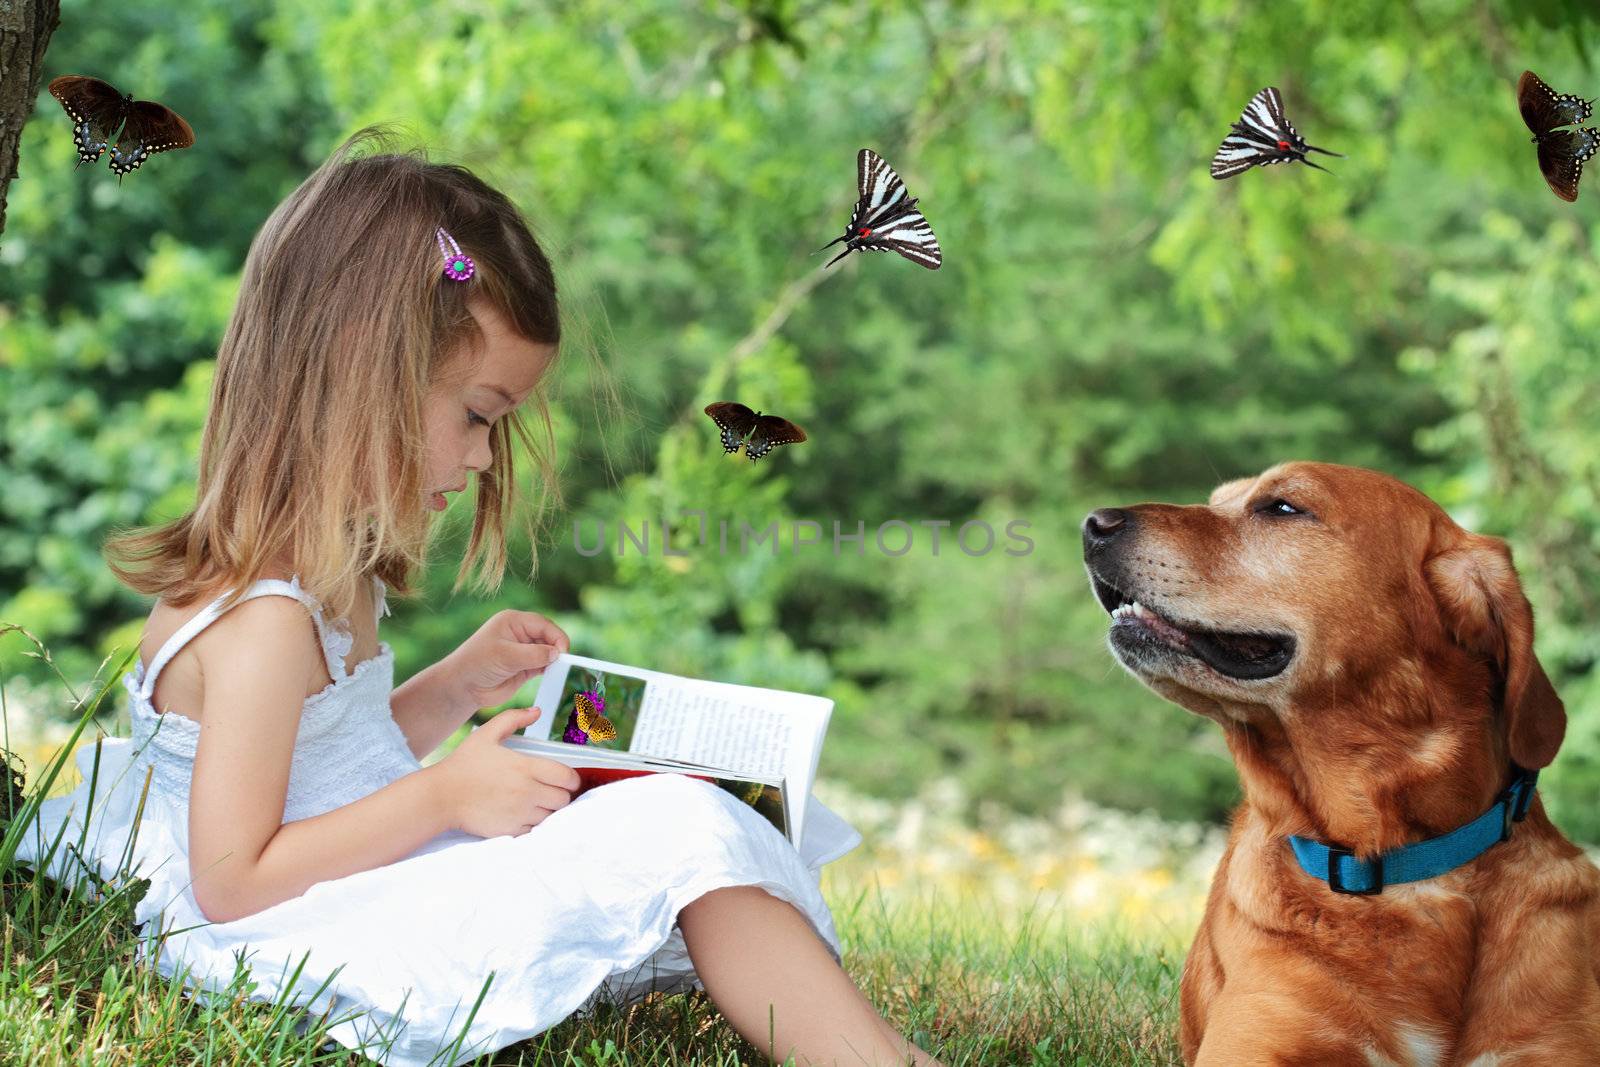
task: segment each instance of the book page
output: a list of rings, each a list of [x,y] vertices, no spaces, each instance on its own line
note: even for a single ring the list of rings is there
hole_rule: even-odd
[[[784,774],[789,747],[789,721],[782,709],[730,701],[698,687],[649,684],[646,689],[644,707],[630,745],[630,751],[726,768],[761,776]]]

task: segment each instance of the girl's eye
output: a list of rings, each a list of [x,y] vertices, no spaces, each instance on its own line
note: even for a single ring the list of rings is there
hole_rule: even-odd
[[[468,419],[469,425],[478,424],[485,426],[491,425],[488,420],[470,409],[467,409]]]

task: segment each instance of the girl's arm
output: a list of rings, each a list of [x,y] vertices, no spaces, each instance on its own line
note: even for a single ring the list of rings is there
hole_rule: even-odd
[[[204,689],[201,724],[189,796],[189,859],[192,894],[206,918],[217,923],[240,919],[301,894],[316,883],[383,866],[405,857],[426,841],[455,826],[457,815],[437,767],[423,768],[355,802],[316,817],[283,824],[290,766],[304,701],[324,673],[321,651],[305,607],[292,599],[270,595],[242,602],[196,636],[191,645],[200,661]]]
[[[461,701],[463,689],[456,681],[445,661],[440,661],[413,676],[392,692],[390,704],[392,715],[407,740],[410,750],[418,760],[422,760],[462,726],[479,709]]]
[[[247,916],[301,895],[316,883],[388,865],[404,858],[427,841],[455,826],[434,766],[408,774],[359,800],[314,817],[283,824],[273,836],[245,878],[236,881],[226,899],[212,904],[220,914],[206,913],[213,921],[226,921]]]

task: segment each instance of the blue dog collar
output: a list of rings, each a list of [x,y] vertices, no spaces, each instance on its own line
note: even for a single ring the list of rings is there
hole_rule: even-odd
[[[1293,835],[1288,838],[1301,868],[1314,878],[1326,881],[1333,892],[1354,895],[1377,895],[1385,886],[1435,878],[1470,862],[1496,844],[1509,839],[1513,822],[1522,821],[1533,799],[1538,772],[1525,770],[1512,764],[1513,780],[1487,812],[1469,823],[1447,834],[1388,851],[1368,860],[1357,859],[1349,850]]]

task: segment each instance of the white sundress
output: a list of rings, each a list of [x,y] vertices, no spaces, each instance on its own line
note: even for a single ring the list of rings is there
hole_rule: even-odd
[[[45,873],[73,883],[86,862],[103,878],[148,877],[151,886],[133,913],[141,932],[137,955],[168,979],[186,967],[184,983],[205,997],[225,990],[242,960],[255,987],[249,999],[299,1004],[301,1034],[314,1016],[327,1016],[329,1038],[386,1065],[452,1067],[539,1033],[601,997],[626,1002],[654,989],[674,991],[698,985],[676,919],[681,908],[712,889],[754,885],[797,907],[837,958],[840,945],[819,885],[821,867],[859,844],[857,832],[811,797],[800,851],[755,812],[719,788],[682,776],[665,774],[625,780],[586,793],[524,835],[485,838],[450,830],[386,866],[314,884],[302,895],[233,922],[209,923],[192,895],[187,854],[188,794],[199,725],[183,715],[157,713],[149,701],[159,672],[184,644],[219,615],[220,597],[179,629],[155,656],[147,675],[140,663],[126,676],[132,737],[103,739],[74,755],[83,782],[71,794],[46,800],[18,846],[17,859],[35,867],[64,825],[67,829]],[[343,664],[354,640],[345,625],[329,624],[296,577],[258,581],[244,594],[294,596],[310,609],[333,681],[304,704],[293,751],[283,822],[306,819],[346,805],[422,768],[390,713],[394,653],[387,643],[348,674]],[[121,868],[148,770],[151,782],[125,875]],[[377,617],[388,613],[382,580],[376,579]],[[93,798],[90,781],[95,748],[102,750]]]

